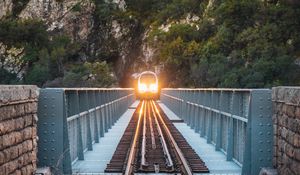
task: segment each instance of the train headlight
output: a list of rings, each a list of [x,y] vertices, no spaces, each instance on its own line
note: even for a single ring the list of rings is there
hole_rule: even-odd
[[[147,87],[146,84],[139,84],[138,89],[140,93],[143,93],[147,91]]]
[[[158,87],[157,84],[150,84],[150,91],[153,92],[157,92],[158,91]]]

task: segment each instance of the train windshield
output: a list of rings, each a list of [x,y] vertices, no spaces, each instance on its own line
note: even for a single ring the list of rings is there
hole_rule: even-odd
[[[150,74],[145,74],[141,76],[140,79],[140,83],[144,83],[149,84],[156,83],[156,77],[154,75]]]

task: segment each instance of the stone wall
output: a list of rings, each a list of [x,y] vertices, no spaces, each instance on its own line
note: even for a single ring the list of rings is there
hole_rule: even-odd
[[[18,175],[22,174],[26,175],[32,174],[36,171],[37,137],[37,130],[36,126],[37,120],[37,106],[38,88],[35,86],[12,86],[0,85],[0,175],[13,174]]]
[[[273,164],[277,169],[279,174],[286,175],[291,175],[300,174],[300,87],[277,87],[273,89],[273,96],[274,112],[273,116],[274,124],[274,155]]]

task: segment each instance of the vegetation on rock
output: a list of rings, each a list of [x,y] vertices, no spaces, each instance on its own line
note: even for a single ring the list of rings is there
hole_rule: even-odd
[[[300,10],[299,6],[292,6],[276,1],[269,2],[256,0],[252,1],[244,0],[214,1],[214,6],[209,7],[209,1],[207,0],[201,2],[196,0],[173,0],[168,2],[165,7],[152,21],[153,26],[155,26],[150,35],[150,41],[159,51],[159,56],[156,61],[165,65],[165,73],[168,86],[209,87],[232,87],[247,88],[270,87],[280,85],[300,85],[300,69],[299,65],[295,64],[295,60],[299,59],[300,49]],[[188,14],[191,16],[196,16],[200,19],[189,23],[182,23],[178,20],[186,18]],[[166,24],[173,21],[167,31],[161,29],[161,24]],[[173,75],[169,78],[167,75]]]
[[[97,51],[87,55],[87,59],[82,59],[79,54],[83,47],[83,43],[79,43],[60,32],[54,34],[47,32],[47,27],[44,22],[35,19],[29,20],[19,19],[14,15],[0,20],[0,83],[25,83],[36,84],[40,86],[103,86],[107,87],[116,84],[116,77],[111,74],[113,65],[120,59],[120,43],[111,32],[114,27],[112,21],[117,21],[123,32],[121,40],[131,41],[140,40],[148,30],[145,41],[157,51],[151,65],[163,65],[162,75],[166,81],[164,86],[175,87],[220,87],[253,88],[269,87],[281,85],[300,85],[300,68],[299,64],[300,54],[300,7],[296,4],[292,5],[279,0],[271,1],[251,0],[152,0],[126,0],[126,10],[120,10],[113,2],[102,0],[93,0],[95,5],[94,18],[94,30],[90,35],[89,42],[103,46]],[[14,5],[14,14],[18,14],[27,2],[26,0]],[[13,70],[7,69],[7,59],[11,59],[10,64],[14,61],[18,68]],[[82,9],[80,4],[76,4],[72,10],[78,14]],[[18,54],[13,54],[6,50],[19,50]],[[50,83],[57,79],[59,83]],[[138,41],[132,47],[140,43]]]

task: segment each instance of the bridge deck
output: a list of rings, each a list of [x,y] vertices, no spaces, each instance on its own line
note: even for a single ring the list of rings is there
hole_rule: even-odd
[[[86,151],[84,155],[85,160],[81,161],[77,161],[73,164],[72,168],[73,170],[73,174],[87,174],[92,175],[99,174],[103,173],[113,154],[129,122],[131,117],[134,113],[135,109],[139,102],[137,100],[120,118],[104,136],[104,137],[100,138],[99,143],[94,144],[93,147],[93,151]]]
[[[84,156],[86,160],[82,161],[76,161],[73,165],[73,173],[76,174],[96,175],[105,174],[111,174],[109,173],[104,173],[106,166],[109,162],[112,157],[115,150],[128,124],[130,119],[134,112],[135,108],[138,104],[137,100],[120,118],[110,130],[100,140],[100,142],[93,145],[93,151],[87,151]],[[231,161],[226,161],[225,155],[219,151],[215,151],[214,145],[207,144],[205,139],[200,137],[201,136],[184,123],[174,123],[177,129],[181,132],[188,142],[205,162],[211,173],[209,174],[241,174],[241,169],[238,165]],[[163,104],[159,103],[162,108],[168,117],[172,120],[179,120],[181,119],[171,111]]]
[[[210,174],[241,174],[241,167],[238,166],[235,162],[226,160],[226,156],[220,151],[216,151],[214,145],[210,144],[207,144],[206,139],[201,137],[199,133],[197,133],[188,126],[187,124],[183,123],[174,123],[175,126],[181,133],[196,152],[206,164],[210,171]],[[171,120],[180,120],[180,118],[170,110],[162,103],[159,103],[162,109],[169,118]],[[200,174],[203,175],[205,174]]]

